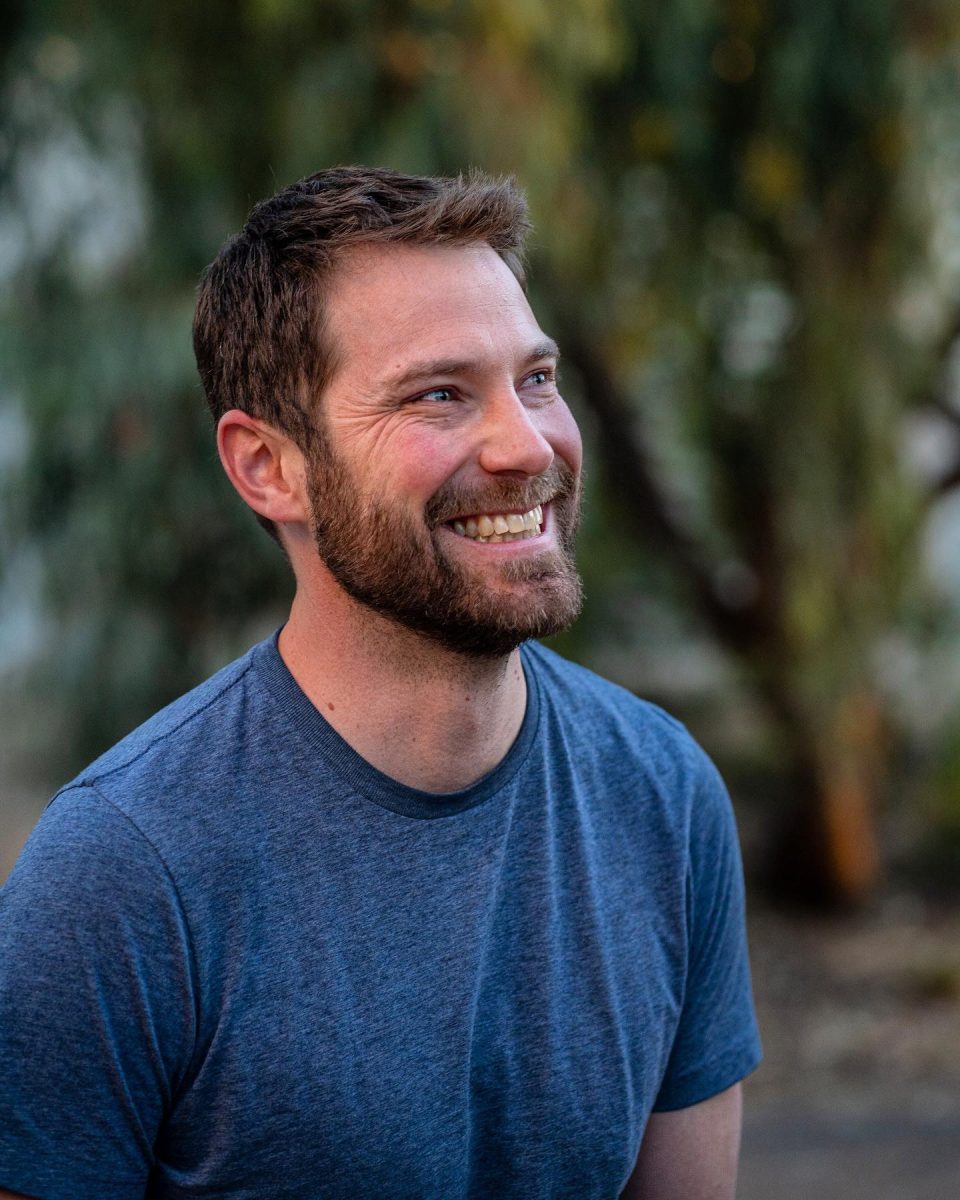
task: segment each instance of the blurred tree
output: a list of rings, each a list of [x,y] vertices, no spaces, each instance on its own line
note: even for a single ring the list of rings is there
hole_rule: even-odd
[[[926,499],[957,482],[952,468],[925,490],[904,462],[905,417],[923,401],[923,378],[939,375],[958,330],[934,337],[951,308],[936,303],[937,274],[927,252],[936,217],[911,173],[919,168],[909,143],[958,91],[947,48],[957,46],[957,14],[933,6],[733,3],[630,10],[632,62],[594,92],[597,173],[606,186],[602,213],[608,233],[593,262],[601,273],[592,327],[567,312],[560,338],[579,367],[618,494],[639,535],[657,541],[677,566],[702,617],[719,642],[745,665],[778,727],[784,766],[799,802],[784,824],[769,872],[778,891],[830,904],[860,900],[878,879],[877,802],[895,731],[888,702],[879,685],[878,652],[922,587],[918,555]],[[637,413],[663,406],[664,372],[651,373],[649,344],[670,328],[682,362],[666,380],[666,403],[700,465],[698,494],[688,497],[667,476],[655,424]],[[924,330],[911,330],[903,307],[909,288],[934,302]],[[640,261],[625,279],[623,249],[633,246]],[[623,129],[632,132],[635,156],[622,152]],[[928,85],[938,72],[947,92],[937,96]]]
[[[4,308],[4,402],[30,434],[2,533],[7,563],[39,547],[46,603],[56,619],[57,692],[72,699],[65,751],[74,759],[100,747],[194,680],[264,612],[281,610],[285,567],[218,478],[188,349],[194,280],[254,200],[322,164],[363,160],[423,172],[453,172],[469,164],[520,175],[539,224],[534,278],[594,424],[606,488],[623,533],[673,566],[677,590],[763,699],[798,805],[771,873],[781,890],[830,903],[860,899],[877,878],[876,807],[895,724],[875,671],[877,652],[920,587],[917,554],[926,509],[922,486],[903,464],[904,417],[921,405],[960,425],[941,389],[943,364],[957,337],[947,318],[958,288],[929,250],[949,195],[931,196],[935,132],[956,101],[957,17],[945,0],[885,5],[867,0],[690,0],[667,6],[631,0],[288,0],[126,6],[57,1],[9,10],[1,29],[5,126],[0,144],[0,270],[12,285]],[[931,492],[954,486],[960,471],[947,464]]]

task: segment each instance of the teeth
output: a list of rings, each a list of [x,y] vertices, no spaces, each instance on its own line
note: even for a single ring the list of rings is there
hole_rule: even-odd
[[[524,513],[487,514],[450,522],[451,527],[458,534],[479,542],[494,542],[523,540],[538,536],[542,527],[543,511],[541,504]]]

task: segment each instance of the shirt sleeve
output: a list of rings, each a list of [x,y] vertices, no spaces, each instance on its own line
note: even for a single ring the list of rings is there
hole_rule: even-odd
[[[689,1107],[727,1089],[755,1069],[762,1056],[752,997],[745,925],[745,903],[742,866],[734,817],[727,790],[713,765],[702,753],[702,772],[691,815],[686,894],[688,933],[687,971],[680,1019],[654,1111],[668,1111]]]
[[[174,884],[157,853],[127,816],[91,788],[73,788],[59,795],[46,810],[0,894],[0,1187],[49,1200],[143,1200],[160,1124],[190,1061],[196,1030],[192,961],[188,934]]]

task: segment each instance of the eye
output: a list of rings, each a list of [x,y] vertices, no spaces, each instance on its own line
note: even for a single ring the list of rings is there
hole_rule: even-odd
[[[420,394],[414,399],[417,401],[424,401],[440,403],[448,403],[455,399],[455,395],[452,388],[444,387],[439,387]]]
[[[554,367],[543,367],[533,371],[524,379],[524,386],[543,391],[550,390],[555,390],[557,381],[556,378],[556,371]]]

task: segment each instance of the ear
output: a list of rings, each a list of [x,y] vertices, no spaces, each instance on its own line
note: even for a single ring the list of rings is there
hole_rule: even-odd
[[[268,424],[236,409],[231,409],[220,418],[217,428],[217,443],[220,460],[230,481],[243,500],[256,512],[277,524],[307,522],[309,512],[305,484],[305,465],[302,453],[292,440]]]

